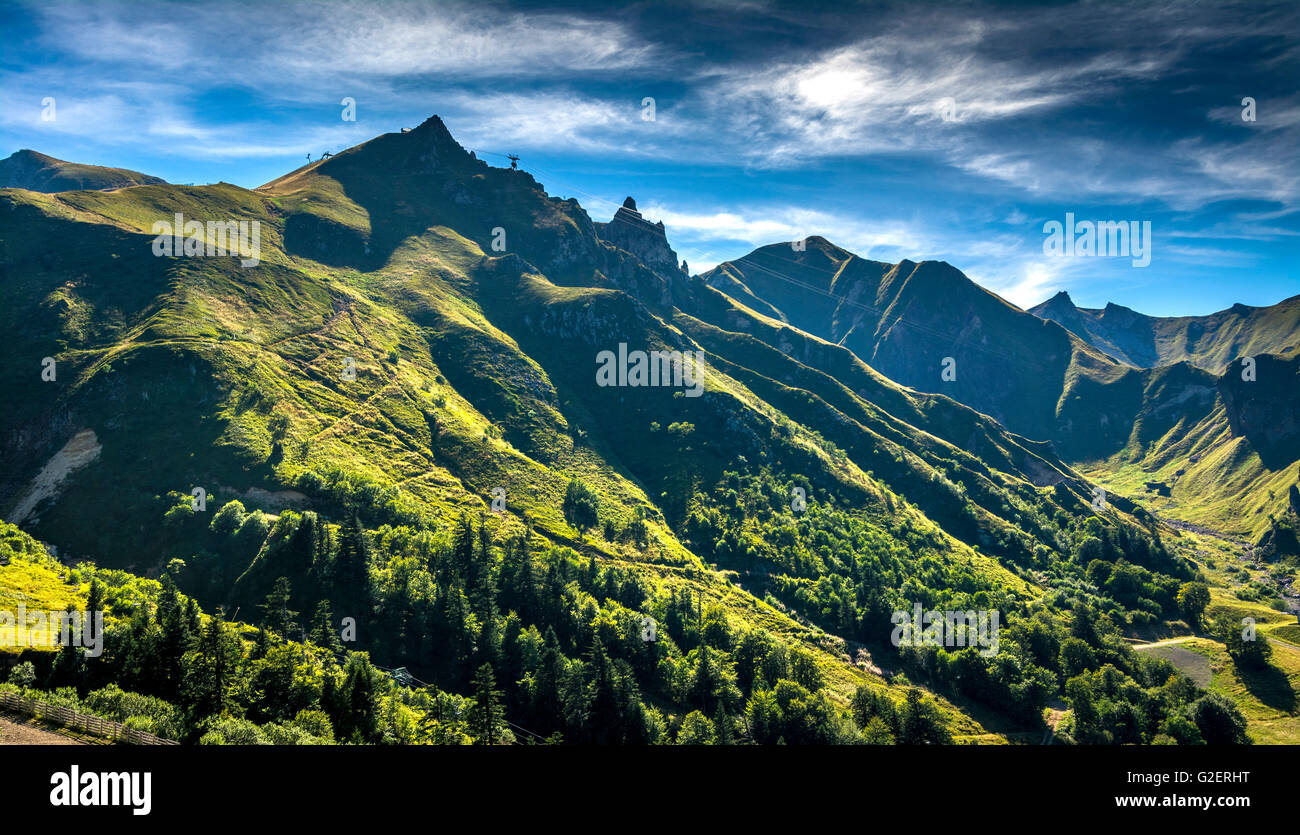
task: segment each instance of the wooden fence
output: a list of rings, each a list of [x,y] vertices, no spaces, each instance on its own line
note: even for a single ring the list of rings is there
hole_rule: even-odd
[[[20,714],[34,717],[103,738],[139,745],[178,745],[179,743],[138,729],[130,728],[120,723],[100,717],[76,712],[66,707],[56,706],[31,698],[27,698],[8,692],[0,692],[0,708],[11,710]]]

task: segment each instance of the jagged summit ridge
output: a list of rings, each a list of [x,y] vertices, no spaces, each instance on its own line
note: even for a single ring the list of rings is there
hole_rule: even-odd
[[[1206,315],[1168,317],[1150,316],[1110,301],[1102,308],[1083,308],[1077,306],[1062,292],[1028,310],[1031,314],[1059,324],[1093,346],[1131,365],[1145,368],[1169,365],[1186,360],[1216,374],[1238,357],[1263,353],[1286,353],[1298,345],[1296,334],[1300,327],[1300,297],[1293,297],[1267,307],[1254,307],[1238,303],[1227,309]]]

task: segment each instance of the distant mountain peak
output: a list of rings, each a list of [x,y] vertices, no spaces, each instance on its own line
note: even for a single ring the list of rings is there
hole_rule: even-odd
[[[165,185],[164,180],[132,170],[74,163],[58,159],[31,149],[21,149],[0,162],[0,188],[21,188],[36,192],[51,193],[79,190],[102,190],[138,185]]]
[[[1080,309],[1075,304],[1066,290],[1060,290],[1048,299],[1028,309],[1029,312],[1042,318],[1060,322],[1065,321],[1071,321],[1080,315]]]
[[[439,116],[435,115],[430,116],[416,128],[407,135],[427,134],[435,136],[438,139],[447,141],[460,147],[459,143],[455,140],[451,133]]]
[[[31,149],[20,149],[10,156],[8,160],[23,159],[32,159],[48,163],[61,161],[54,158]]]
[[[951,274],[966,278],[965,274],[960,270],[948,262],[943,260],[924,260],[917,263],[916,268],[940,274]]]
[[[1106,354],[1140,368],[1167,366],[1184,361],[1202,369],[1217,373],[1225,364],[1242,355],[1266,352],[1285,352],[1295,345],[1296,322],[1300,317],[1300,296],[1263,308],[1237,303],[1227,310],[1201,316],[1151,316],[1110,301],[1101,309],[1076,308],[1063,291],[1028,311],[1041,318],[1055,321]]]

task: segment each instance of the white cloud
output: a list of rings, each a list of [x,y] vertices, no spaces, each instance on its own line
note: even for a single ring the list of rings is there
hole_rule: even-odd
[[[980,272],[969,273],[968,276],[982,286],[986,287],[1017,306],[1026,309],[1039,303],[1065,287],[1065,283],[1061,277],[1058,267],[1042,261],[1030,261],[1019,266],[1018,270],[1009,275],[1003,274],[986,275]]]
[[[269,82],[333,82],[342,77],[371,76],[387,78],[439,75],[471,78],[535,76],[557,72],[587,72],[629,69],[658,59],[660,53],[621,24],[567,14],[508,11],[488,5],[401,2],[275,3],[239,2],[165,7],[169,19],[159,20],[158,6],[121,3],[91,6],[81,3],[54,2],[40,5],[46,45],[82,59],[181,72],[237,86]]]
[[[1012,24],[937,23],[925,33],[886,32],[829,52],[760,68],[740,68],[716,73],[701,94],[730,117],[734,130],[750,129],[768,141],[756,143],[751,153],[757,161],[775,165],[819,156],[905,150],[953,152],[954,157],[967,153],[969,137],[958,128],[1017,117],[1068,103],[1086,93],[1095,95],[1097,83],[1115,83],[1123,77],[1152,75],[1173,57],[1150,55],[1145,60],[1127,63],[1105,56],[1084,57],[1071,65],[1067,56],[1059,66],[1037,65],[992,57],[982,48],[989,37],[1015,28]]]
[[[740,242],[751,248],[818,235],[865,258],[898,260],[904,257],[924,258],[934,250],[934,242],[922,234],[917,227],[895,220],[871,220],[790,206],[773,207],[760,213],[744,213],[726,209],[698,211],[676,210],[659,203],[650,203],[641,207],[642,214],[652,220],[663,220],[671,243],[690,261],[693,272],[699,272],[745,253],[736,251],[718,252],[724,243]]]
[[[563,92],[515,93],[485,96],[467,92],[455,92],[441,97],[440,105],[456,115],[447,120],[457,139],[468,147],[498,148],[515,146],[571,152],[608,153],[627,153],[635,137],[652,131],[659,142],[681,133],[682,126],[671,123],[648,123],[641,120],[637,102],[612,102],[567,91]]]

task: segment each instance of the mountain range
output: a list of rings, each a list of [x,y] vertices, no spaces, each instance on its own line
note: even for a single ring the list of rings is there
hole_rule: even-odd
[[[1297,354],[1283,313],[1268,314],[1276,339],[1249,340],[1244,317],[1165,362],[1139,367],[1116,355],[1119,331],[1024,312],[937,260],[891,264],[863,259],[821,238],[774,244],[694,276],[630,196],[606,223],[549,194],[522,169],[491,167],[455,141],[437,116],[408,132],[388,133],[252,189],[117,180],[110,190],[0,190],[0,318],[14,359],[0,368],[0,384],[12,394],[0,417],[0,513],[68,559],[156,577],[164,573],[205,606],[254,612],[281,576],[293,581],[293,609],[352,595],[362,621],[399,639],[366,647],[385,663],[468,686],[467,667],[441,659],[407,618],[421,595],[450,600],[441,580],[420,580],[432,570],[427,536],[441,542],[461,519],[480,519],[483,553],[505,548],[493,580],[465,581],[464,595],[508,585],[504,572],[516,540],[629,573],[663,612],[682,593],[734,627],[761,630],[812,661],[801,687],[855,711],[867,691],[898,701],[919,680],[958,739],[1037,738],[1046,704],[1106,660],[1143,687],[1159,687],[1171,671],[1135,655],[1121,635],[1181,618],[1178,589],[1203,575],[1133,486],[1134,471],[1165,485],[1184,518],[1272,542],[1287,512],[1300,428],[1295,424]],[[889,613],[922,606],[1007,613],[1003,654],[986,660],[889,646]],[[596,372],[601,351],[665,352],[702,357],[701,396],[671,386],[603,386]],[[200,222],[196,235],[211,246],[209,221],[258,224],[259,251],[252,267],[200,247],[191,257],[158,257],[156,225],[179,215]],[[583,620],[585,594],[616,612],[643,604],[588,585],[570,592],[565,651],[591,660],[616,651],[615,626]],[[712,645],[735,669],[740,693],[704,700],[752,716],[755,694],[786,676],[744,671],[738,638]],[[680,717],[692,709],[690,693],[646,672],[634,677],[648,706]],[[206,520],[255,508],[272,520],[247,543]],[[479,632],[466,655],[506,670],[501,636]],[[343,542],[372,554],[360,580],[342,581]],[[1060,642],[1082,640],[1093,664],[1062,660]],[[1248,383],[1232,366],[1240,347],[1259,351]],[[708,665],[680,632],[675,663]],[[1073,736],[1091,742],[1111,732],[1078,719]],[[492,624],[500,613],[484,602],[471,622]],[[1146,726],[1138,741],[1178,731]],[[590,634],[613,629],[598,653]],[[1103,617],[1103,627],[1080,626],[1080,617]]]
[[[1115,359],[1135,367],[1148,368],[1185,361],[1216,374],[1236,359],[1259,354],[1287,354],[1300,346],[1300,294],[1267,307],[1253,307],[1241,304],[1206,316],[1152,317],[1112,303],[1101,309],[1077,308],[1066,291],[1060,291],[1050,299],[1028,310],[1036,316],[1056,322]]]

